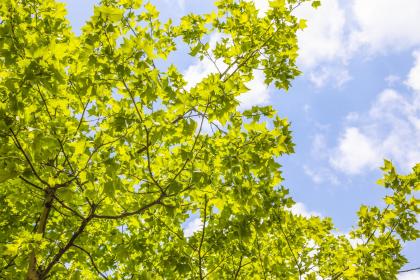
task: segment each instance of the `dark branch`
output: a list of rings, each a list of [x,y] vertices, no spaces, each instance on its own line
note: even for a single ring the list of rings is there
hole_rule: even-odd
[[[46,191],[42,188],[33,183],[24,177],[23,176],[19,176],[20,180],[21,179],[26,183],[36,188],[37,189],[42,191],[44,192]]]
[[[90,253],[82,247],[75,244],[73,244],[73,247],[80,249],[82,251],[87,254],[94,268],[101,277],[105,279],[108,279],[108,277],[99,270],[94,260],[94,259]]]
[[[199,264],[199,268],[200,280],[204,279],[203,274],[203,261],[201,253],[202,248],[204,241],[206,224],[207,208],[207,197],[205,194],[205,200],[203,212],[203,222],[202,233],[198,250]]]
[[[408,270],[401,270],[397,272],[399,273],[404,273],[413,271],[420,270],[420,267],[416,267],[418,268],[406,269]]]
[[[96,210],[96,206],[94,204],[90,212],[89,216],[83,220],[76,232],[74,232],[72,236],[64,247],[60,249],[58,253],[54,256],[53,260],[47,265],[45,270],[43,270],[40,279],[46,279],[48,275],[48,274],[51,270],[60,260],[63,255],[73,246],[75,241],[84,231],[89,222],[93,219],[94,215],[94,211]]]
[[[34,167],[34,166],[29,158],[29,157],[24,150],[17,137],[13,130],[10,127],[9,130],[12,134],[15,145],[21,152],[24,156],[32,171],[36,178],[42,183],[47,186],[51,186],[47,182],[40,177]]]
[[[159,204],[163,204],[161,202],[161,200],[166,196],[162,194],[158,199],[142,207],[141,208],[131,212],[125,212],[121,214],[117,215],[98,215],[94,214],[93,217],[93,218],[104,219],[109,219],[116,220],[131,216],[140,214],[145,211],[154,206]]]

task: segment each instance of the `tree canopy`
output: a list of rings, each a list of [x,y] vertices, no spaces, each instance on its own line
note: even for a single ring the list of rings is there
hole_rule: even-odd
[[[259,15],[252,1],[216,0],[214,12],[207,14],[189,14],[176,23],[161,21],[155,6],[140,0],[102,0],[78,37],[73,33],[63,4],[52,0],[1,0],[0,8],[0,278],[10,279],[239,279],[394,279],[406,260],[401,253],[401,242],[418,239],[419,233],[415,228],[419,207],[413,193],[420,188],[420,163],[407,175],[398,175],[390,161],[385,161],[380,184],[389,189],[384,208],[363,206],[358,211],[359,223],[348,235],[338,234],[330,218],[300,216],[289,211],[294,203],[283,184],[278,157],[293,152],[290,124],[270,106],[255,106],[248,110],[239,110],[237,97],[249,90],[246,86],[258,70],[265,74],[265,83],[286,91],[299,71],[295,65],[298,49],[296,32],[306,26],[306,21],[294,17],[293,10],[301,4],[318,6],[320,1],[272,0],[265,16]],[[161,63],[169,60],[180,44],[188,45],[191,56],[212,61],[216,71],[189,88],[177,65]],[[199,228],[189,236],[185,232],[185,222],[195,216],[201,219]],[[220,39],[214,47],[209,44],[209,35],[220,34]]]

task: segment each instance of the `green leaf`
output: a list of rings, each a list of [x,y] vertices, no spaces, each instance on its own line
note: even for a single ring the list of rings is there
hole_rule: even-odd
[[[321,1],[313,1],[312,4],[313,9],[314,8],[319,8],[317,7],[321,6]]]

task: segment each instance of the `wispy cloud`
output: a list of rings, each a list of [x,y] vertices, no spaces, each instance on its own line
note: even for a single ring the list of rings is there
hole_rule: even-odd
[[[165,4],[173,5],[171,4],[176,4],[177,8],[182,9],[180,10],[185,10],[185,4],[186,0],[163,0],[167,3]]]
[[[308,5],[303,5],[296,10],[297,17],[308,19],[308,28],[298,33],[300,50],[298,61],[308,80],[312,82],[318,88],[328,85],[341,86],[352,78],[347,69],[347,65],[356,55],[367,58],[375,55],[411,49],[420,45],[420,32],[418,32],[418,16],[420,12],[420,1],[404,0],[352,0],[348,2],[336,0],[323,0],[320,8],[314,10]]]
[[[352,13],[356,26],[352,31],[350,36],[351,38],[352,48],[357,49],[367,46],[371,52],[375,52],[383,53],[392,50],[399,50],[406,49],[420,45],[420,33],[418,27],[418,21],[420,13],[420,1],[404,0],[352,0]]]
[[[420,158],[420,52],[416,50],[413,54],[413,65],[405,80],[400,78],[393,79],[392,83],[396,86],[407,85],[406,90],[396,90],[392,88],[387,88],[380,92],[368,110],[364,112],[350,112],[344,119],[342,128],[338,131],[336,139],[327,138],[327,134],[332,133],[319,130],[312,139],[311,157],[319,163],[315,166],[308,164],[304,164],[304,172],[315,184],[328,183],[338,185],[342,179],[340,174],[352,175],[366,173],[372,170],[376,170],[382,163],[384,158],[390,159],[400,168],[404,171],[409,171]]]
[[[413,68],[410,71],[408,75],[408,77],[405,83],[413,90],[419,93],[420,95],[420,50],[413,52],[413,56],[415,60],[415,64]]]
[[[411,272],[400,273],[398,276],[398,280],[420,280],[420,272],[416,271],[409,271]]]
[[[326,167],[319,167],[313,168],[307,165],[304,165],[303,168],[306,175],[310,177],[313,182],[318,185],[322,184],[327,183],[334,185],[338,185],[340,184],[340,180],[339,179],[330,168]]]
[[[338,144],[334,149],[329,158],[330,164],[336,169],[349,174],[355,174],[360,173],[366,170],[377,168],[385,157],[397,163],[401,168],[407,171],[411,168],[420,157],[420,52],[414,52],[414,65],[410,71],[405,83],[409,86],[408,92],[402,93],[392,89],[386,89],[380,93],[368,112],[361,114],[357,114],[357,118],[348,117],[350,124],[344,128],[338,140]]]
[[[308,27],[298,33],[298,39],[300,48],[298,62],[305,69],[312,69],[316,68],[321,64],[328,62],[334,62],[338,59],[345,59],[346,55],[344,27],[346,23],[346,13],[337,0],[324,0],[319,8],[315,10],[309,5],[303,5],[296,9],[296,16],[300,18],[306,19],[308,23]]]
[[[304,217],[308,217],[315,216],[321,217],[323,216],[319,213],[315,211],[311,211],[306,208],[305,204],[301,202],[298,202],[294,204],[290,209],[291,212],[296,215],[300,215]]]

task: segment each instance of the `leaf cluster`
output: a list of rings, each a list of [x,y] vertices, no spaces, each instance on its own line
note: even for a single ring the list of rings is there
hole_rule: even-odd
[[[413,192],[419,188],[419,165],[407,176],[397,175],[390,162],[385,163],[383,184],[393,192],[385,199],[386,209],[361,207],[359,225],[351,234],[351,238],[335,235],[331,219],[315,217],[307,218],[291,213],[292,200],[281,183],[283,179],[277,157],[294,152],[289,122],[279,117],[272,107],[256,107],[244,111],[238,110],[238,96],[248,91],[246,83],[253,79],[255,71],[264,71],[266,83],[287,91],[292,80],[299,72],[295,64],[298,50],[296,32],[306,26],[305,22],[296,18],[292,12],[299,5],[309,1],[316,8],[320,1],[272,0],[266,16],[259,16],[251,1],[216,0],[214,13],[186,15],[177,26],[170,21],[162,23],[156,7],[140,0],[102,0],[79,36],[73,35],[63,4],[50,0],[2,0],[0,6],[0,277],[7,279],[196,279],[317,279],[395,279],[396,272],[406,261],[402,255],[400,242],[418,238],[418,232],[414,227],[419,210]],[[211,61],[217,70],[189,89],[181,72],[174,65],[164,68],[155,66],[177,50],[181,41],[189,47],[190,55]],[[185,224],[198,216],[202,226],[191,236],[185,236]],[[212,47],[208,41],[210,34],[220,34],[221,39]],[[363,245],[351,246],[351,239],[363,239]]]

